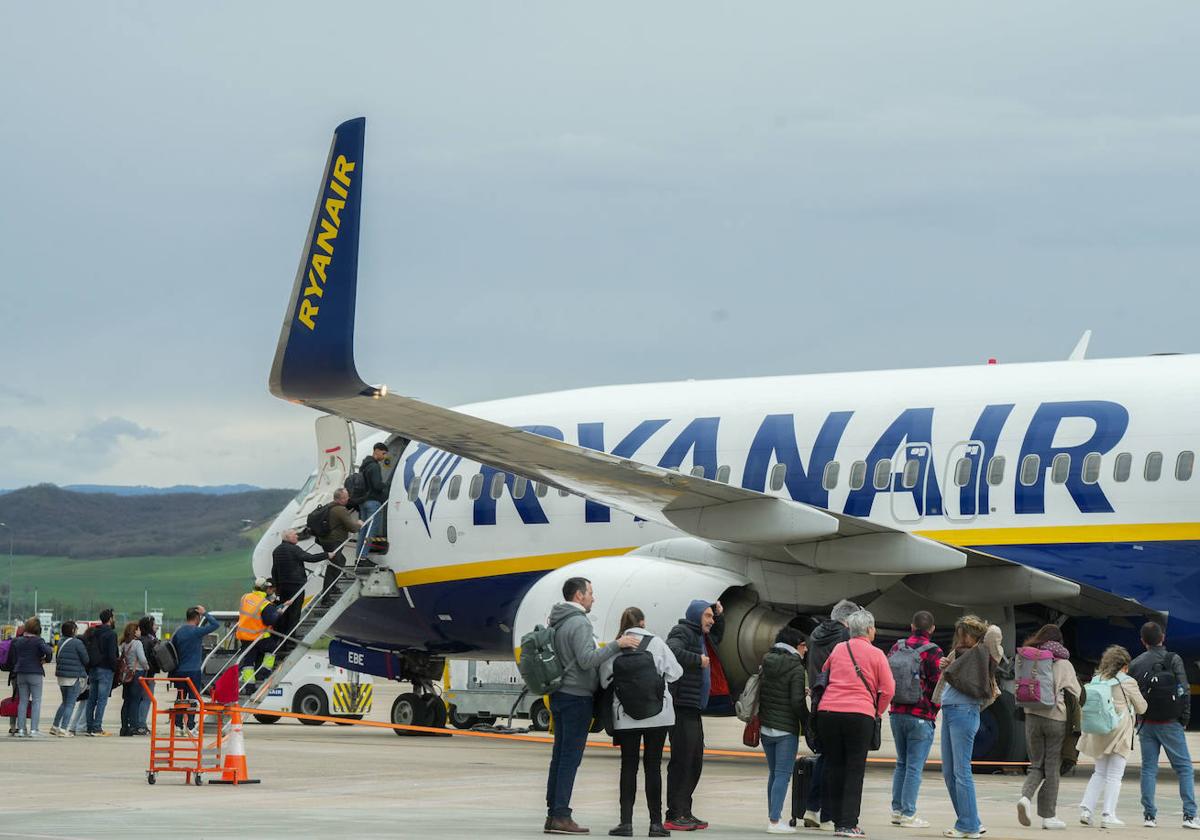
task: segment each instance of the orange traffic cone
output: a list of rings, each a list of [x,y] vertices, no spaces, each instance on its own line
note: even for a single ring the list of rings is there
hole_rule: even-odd
[[[233,710],[231,731],[227,739],[222,776],[220,780],[212,780],[209,784],[257,784],[262,780],[249,778],[244,742],[241,712]]]

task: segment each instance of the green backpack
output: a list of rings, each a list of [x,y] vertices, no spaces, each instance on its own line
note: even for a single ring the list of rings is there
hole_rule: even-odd
[[[555,629],[540,624],[522,637],[518,669],[529,691],[535,695],[545,695],[555,692],[561,686],[565,671],[565,667],[555,648]]]

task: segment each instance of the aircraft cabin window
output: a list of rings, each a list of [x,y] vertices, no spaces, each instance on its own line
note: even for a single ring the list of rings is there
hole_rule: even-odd
[[[990,486],[998,486],[1003,482],[1004,478],[1006,463],[1006,458],[1003,456],[994,456],[989,463],[987,481]]]
[[[442,476],[434,476],[430,481],[427,491],[427,502],[431,502],[437,497],[442,485]]]
[[[1082,468],[1082,479],[1085,484],[1096,484],[1099,479],[1102,461],[1102,454],[1097,452],[1093,452],[1084,457]]]
[[[958,487],[965,487],[970,481],[972,470],[972,462],[970,458],[963,457],[956,462],[954,474],[954,484]]]
[[[728,484],[730,479],[731,467],[728,465],[722,465],[717,469],[716,479],[718,482]]]
[[[419,496],[420,490],[420,476],[414,476],[410,482],[408,488],[408,499],[411,501],[416,501]]]
[[[497,472],[493,475],[489,489],[489,494],[492,499],[500,499],[505,482],[505,474]]]
[[[1021,466],[1020,479],[1023,486],[1031,486],[1036,483],[1041,473],[1040,457],[1035,454],[1029,454],[1022,461]]]
[[[1151,452],[1147,454],[1144,469],[1144,479],[1149,482],[1157,481],[1161,475],[1163,456],[1161,452]]]
[[[902,477],[902,484],[905,489],[912,489],[916,487],[920,473],[921,462],[917,459],[910,459],[905,464]]]
[[[515,477],[512,493],[514,499],[521,499],[525,496],[528,484],[528,480],[524,477]]]
[[[447,496],[452,501],[457,499],[459,495],[461,487],[462,479],[461,475],[454,475],[450,480],[448,485]]]
[[[702,465],[696,465],[691,468],[690,472],[691,476],[705,478],[705,467]]]
[[[1178,481],[1186,481],[1190,479],[1193,473],[1195,456],[1193,451],[1183,451],[1178,456],[1175,469],[1175,476]]]
[[[1051,468],[1051,480],[1057,484],[1064,484],[1068,477],[1070,470],[1070,455],[1067,453],[1059,453],[1052,459]]]
[[[786,464],[782,463],[776,463],[772,469],[770,480],[770,489],[773,491],[778,491],[782,489],[785,483],[786,471]]]
[[[1132,455],[1126,452],[1118,454],[1114,463],[1114,480],[1117,482],[1124,482],[1129,480],[1131,473],[1132,459]]]
[[[479,499],[482,495],[483,483],[483,477],[482,473],[476,473],[472,478],[469,487],[469,498],[473,500]]]
[[[855,490],[861,489],[865,485],[866,469],[866,461],[854,461],[851,466],[849,478],[850,489]]]
[[[543,498],[548,494],[549,486],[544,482],[536,482],[534,486],[535,488],[535,495],[539,498]]]
[[[873,485],[876,490],[880,491],[887,490],[891,482],[892,470],[892,463],[890,460],[882,459],[877,461],[874,469],[873,480]]]
[[[835,489],[838,483],[840,467],[838,461],[831,461],[826,466],[823,473],[822,482],[822,488],[828,491]]]

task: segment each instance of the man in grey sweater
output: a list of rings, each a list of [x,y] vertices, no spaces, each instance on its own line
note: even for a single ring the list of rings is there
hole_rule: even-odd
[[[589,830],[578,825],[572,818],[570,802],[577,770],[581,762],[593,715],[594,696],[599,687],[599,666],[625,648],[638,647],[640,638],[624,634],[613,644],[598,648],[588,616],[594,601],[592,584],[588,579],[576,577],[567,580],[563,587],[563,602],[554,605],[547,625],[554,630],[555,649],[564,667],[563,681],[559,689],[550,695],[550,709],[554,723],[554,740],[547,784],[547,817],[544,832],[548,834],[587,834]]]

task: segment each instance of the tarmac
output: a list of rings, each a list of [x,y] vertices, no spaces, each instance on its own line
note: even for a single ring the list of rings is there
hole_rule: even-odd
[[[542,835],[548,744],[465,737],[398,737],[387,729],[335,725],[309,726],[286,720],[269,726],[250,721],[244,726],[249,770],[262,784],[234,787],[184,785],[183,774],[161,773],[154,787],[147,784],[148,738],[50,738],[34,741],[0,736],[0,838],[47,840],[156,837],[204,840],[329,837],[370,838],[525,838]],[[704,837],[746,837],[763,835],[766,827],[766,768],[759,756],[708,758],[694,811],[712,824]],[[903,829],[890,825],[891,767],[883,760],[872,764],[865,781],[861,826],[871,838],[938,838],[954,818],[938,768],[926,769],[917,811],[932,823],[928,829]],[[589,747],[580,771],[572,803],[577,821],[602,837],[617,821],[618,754],[613,748]],[[1015,808],[1023,776],[1014,773],[976,776],[977,795],[988,838],[1037,838],[1042,830],[1018,825]],[[1112,832],[1128,838],[1183,834],[1175,776],[1165,765],[1159,776],[1159,829],[1142,829],[1136,763],[1127,768],[1118,814],[1129,826]],[[1068,822],[1069,836],[1101,831],[1077,824],[1077,806],[1091,770],[1087,765],[1061,783],[1059,816]],[[741,724],[734,719],[706,719],[709,748],[741,751]],[[372,719],[386,722],[393,698],[403,689],[395,684],[377,683]],[[646,836],[648,819],[640,793],[634,821],[635,836]],[[119,692],[108,706],[105,726],[115,733],[119,727]],[[44,703],[42,728],[47,731],[56,703]],[[797,836],[832,837],[831,831],[801,830]],[[887,759],[893,754],[888,741],[872,758]],[[1200,736],[1188,736],[1194,756],[1200,748]],[[58,693],[48,681],[46,699]]]

